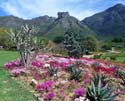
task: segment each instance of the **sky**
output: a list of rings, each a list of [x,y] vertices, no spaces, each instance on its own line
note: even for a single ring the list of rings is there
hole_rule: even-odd
[[[125,4],[125,0],[0,0],[0,16],[11,15],[13,15],[22,18],[26,19],[30,19],[35,17],[47,15],[55,17],[57,17],[57,12],[64,12],[68,11],[70,14],[71,15],[79,19],[80,20],[85,19],[83,18],[88,17],[94,14],[102,11],[118,3],[122,3]]]

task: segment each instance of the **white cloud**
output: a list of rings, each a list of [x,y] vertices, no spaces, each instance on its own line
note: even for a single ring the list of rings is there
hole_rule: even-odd
[[[89,16],[94,15],[92,14],[97,13],[97,10],[93,9],[97,6],[94,6],[100,3],[102,4],[100,5],[104,5],[100,2],[102,2],[102,0],[9,0],[5,1],[3,0],[3,2],[0,2],[0,7],[1,7],[7,12],[12,15],[13,15],[23,18],[31,18],[39,16],[47,15],[52,16],[56,16],[57,14],[57,12],[62,11],[69,11],[70,13],[70,15],[74,16],[80,19],[82,19]],[[118,0],[119,2],[124,0]]]
[[[80,19],[83,19],[85,17],[93,14],[93,11],[88,10],[84,11],[84,10],[79,11],[80,7],[79,2],[82,2],[82,0],[66,0],[68,1],[64,0],[9,0],[5,2],[2,2],[0,5],[6,12],[7,12],[12,15],[13,15],[23,18],[31,18],[44,15],[55,16],[56,16],[57,12],[62,11],[69,11],[71,14],[72,15]]]

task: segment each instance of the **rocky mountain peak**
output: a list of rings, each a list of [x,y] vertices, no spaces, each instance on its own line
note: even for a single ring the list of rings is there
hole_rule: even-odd
[[[120,3],[119,3],[115,5],[114,6],[109,8],[109,9],[106,10],[108,11],[119,11],[125,9],[125,5],[124,5]]]
[[[59,18],[63,18],[71,15],[69,15],[69,12],[68,12],[59,12],[57,13],[58,17]]]

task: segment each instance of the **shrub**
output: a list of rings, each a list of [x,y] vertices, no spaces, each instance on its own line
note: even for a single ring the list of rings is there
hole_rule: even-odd
[[[116,56],[113,56],[113,54],[110,58],[110,60],[115,61],[116,60]]]

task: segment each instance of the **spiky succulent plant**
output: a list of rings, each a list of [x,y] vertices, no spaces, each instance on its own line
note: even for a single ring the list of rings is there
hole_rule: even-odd
[[[71,74],[70,79],[73,80],[73,79],[77,81],[81,81],[82,75],[82,70],[78,69],[73,69],[73,71],[69,74]]]
[[[123,84],[124,86],[125,84],[125,71],[120,68],[117,68],[116,76],[118,76],[121,80],[122,78]]]
[[[94,77],[94,80],[91,81],[91,85],[87,88],[86,96],[88,100],[89,99],[91,101],[114,101],[114,100],[117,95],[118,94],[113,94],[113,87],[109,87],[109,85],[107,84],[103,85],[102,81],[103,79],[102,80],[102,75],[100,74],[99,73],[98,77]],[[95,81],[96,79],[96,83]]]
[[[53,76],[57,74],[58,70],[57,68],[49,67],[48,66],[48,70],[50,74],[50,76]]]
[[[76,65],[70,65],[67,69],[70,74],[70,80],[72,80],[81,81],[82,75],[82,70],[81,70],[76,67],[74,66]]]

